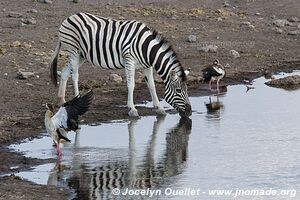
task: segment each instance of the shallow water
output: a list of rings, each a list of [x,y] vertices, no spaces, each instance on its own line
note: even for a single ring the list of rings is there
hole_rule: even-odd
[[[38,166],[32,171],[21,172],[17,175],[37,183],[64,186],[74,190],[74,199],[148,199],[153,191],[155,199],[233,199],[236,195],[236,189],[241,190],[235,199],[300,199],[300,119],[299,115],[300,107],[300,91],[286,91],[282,89],[272,88],[264,85],[265,79],[260,78],[255,80],[253,84],[255,88],[246,92],[245,85],[229,86],[227,92],[219,97],[196,97],[190,98],[194,112],[190,120],[180,120],[179,115],[168,115],[162,119],[154,116],[144,117],[138,120],[128,120],[105,123],[98,126],[83,126],[79,134],[69,133],[68,137],[73,141],[63,146],[63,158],[55,163]],[[26,152],[26,156],[41,158],[56,158],[56,152],[50,137],[46,136],[9,147],[13,150]],[[140,194],[143,190],[145,195],[113,195],[114,188],[119,188],[121,192],[125,192],[126,188],[135,189],[143,189],[135,192]],[[268,195],[248,195],[255,189]],[[221,195],[222,190],[232,190],[231,194]],[[215,190],[220,190],[218,195],[211,195]],[[191,195],[191,190],[195,190],[197,195]],[[213,104],[206,105],[211,100]],[[184,190],[181,195],[179,190]]]

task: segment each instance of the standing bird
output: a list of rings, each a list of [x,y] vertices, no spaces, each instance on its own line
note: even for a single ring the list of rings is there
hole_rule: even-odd
[[[213,65],[205,68],[202,71],[203,77],[205,82],[209,82],[209,90],[212,90],[211,86],[211,82],[216,80],[217,82],[217,92],[219,93],[220,91],[219,86],[219,82],[225,75],[225,69],[219,62],[219,60],[215,60],[213,63]]]
[[[45,126],[47,131],[50,135],[56,145],[57,151],[58,156],[62,156],[61,155],[60,143],[69,142],[71,141],[66,137],[66,131],[76,131],[78,128],[78,116],[84,114],[88,109],[90,105],[94,95],[92,90],[83,96],[77,96],[71,100],[65,103],[59,108],[58,112],[54,116],[54,108],[52,104],[46,104],[47,110],[45,114]]]

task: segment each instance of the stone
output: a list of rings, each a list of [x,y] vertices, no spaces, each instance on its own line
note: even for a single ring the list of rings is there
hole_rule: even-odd
[[[73,3],[80,3],[80,0],[72,0]]]
[[[256,31],[255,26],[253,25],[248,21],[244,21],[240,23],[242,24],[240,25],[245,26],[251,30]]]
[[[234,58],[239,58],[240,56],[240,54],[235,50],[230,50],[230,55]]]
[[[205,52],[206,53],[210,52],[214,53],[217,52],[218,46],[214,45],[208,45],[204,46],[197,49],[201,52]]]
[[[290,31],[289,30],[288,35],[292,35],[295,36],[300,34],[300,30],[292,30],[294,31]]]
[[[281,34],[283,33],[283,30],[280,28],[276,27],[273,29],[276,33]]]
[[[197,37],[194,35],[189,35],[187,39],[188,42],[193,43],[197,41]]]
[[[111,81],[118,83],[122,83],[123,80],[121,76],[117,74],[110,74],[109,79]]]
[[[223,7],[230,7],[230,4],[229,3],[225,1],[223,4]]]
[[[217,21],[222,21],[223,20],[220,16],[219,18],[218,16]]]
[[[283,27],[287,25],[289,25],[287,26],[291,25],[291,23],[285,19],[276,19],[278,20],[274,20],[273,23],[275,25],[278,27]]]
[[[289,76],[282,78],[271,80],[265,83],[267,85],[272,87],[276,87],[286,89],[295,89],[300,88],[300,76],[298,75],[291,75],[293,76]]]
[[[38,0],[38,2],[47,4],[51,4],[54,3],[50,0]]]
[[[23,24],[30,25],[34,25],[38,22],[34,19],[33,18],[29,19],[23,19],[21,20]]]
[[[241,22],[241,25],[245,25],[248,26],[252,24],[248,21],[245,21]]]
[[[251,30],[256,31],[256,29],[254,25],[251,24],[247,27]]]
[[[0,47],[0,55],[1,55],[5,54],[6,50]]]
[[[30,83],[26,83],[27,86],[31,86],[32,88],[33,84]]]
[[[291,17],[287,20],[290,22],[299,22],[299,18],[295,16]]]
[[[26,72],[21,71],[17,72],[17,77],[20,79],[27,79],[31,77],[34,77],[36,75],[32,72]]]
[[[21,47],[21,42],[19,41],[15,41],[9,46],[12,47]]]
[[[37,13],[39,12],[35,9],[31,9],[26,11],[29,13]]]
[[[8,17],[15,18],[19,18],[23,17],[23,14],[18,12],[9,12],[7,16]]]

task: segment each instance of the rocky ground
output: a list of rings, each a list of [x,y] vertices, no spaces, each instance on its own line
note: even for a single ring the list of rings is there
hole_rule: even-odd
[[[56,102],[57,89],[50,83],[48,61],[56,45],[59,25],[69,15],[79,12],[89,12],[93,14],[120,19],[134,19],[145,22],[164,36],[173,46],[185,68],[192,67],[191,77],[188,82],[190,95],[204,87],[199,78],[201,69],[215,59],[219,59],[222,64],[227,65],[227,75],[222,84],[231,84],[240,82],[245,79],[250,79],[264,74],[265,70],[271,71],[290,69],[299,69],[300,30],[299,11],[300,4],[298,0],[275,1],[250,0],[244,1],[230,0],[226,1],[220,0],[212,1],[206,0],[194,1],[190,0],[184,1],[175,0],[153,1],[143,0],[137,1],[127,0],[123,1],[95,0],[70,0],[66,1],[58,0],[1,0],[0,5],[0,95],[1,109],[0,124],[0,143],[1,153],[0,174],[13,173],[17,170],[29,168],[37,164],[50,161],[26,158],[19,154],[6,151],[6,146],[11,143],[18,142],[25,138],[37,137],[43,130],[43,117],[45,110],[44,103],[49,102]],[[119,107],[115,105],[126,105],[127,91],[123,70],[117,71],[99,70],[85,63],[80,70],[80,87],[83,91],[93,86],[96,96],[91,111],[83,117],[86,123],[116,119],[127,118],[128,109]],[[0,178],[0,199],[46,199],[53,196],[59,199],[65,199],[67,194],[66,190],[45,186],[39,186],[14,177]],[[150,96],[140,73],[138,71],[135,97],[136,101],[150,100]],[[151,109],[139,108],[140,115],[149,115],[154,113]],[[163,86],[157,78],[158,95],[163,98]],[[62,66],[66,59],[62,53],[59,65]],[[71,97],[71,85],[68,85],[68,97]],[[19,166],[19,169],[11,169],[12,166]]]

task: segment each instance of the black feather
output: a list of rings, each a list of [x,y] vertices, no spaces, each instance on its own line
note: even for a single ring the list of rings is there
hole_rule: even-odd
[[[67,126],[68,124],[68,129],[75,131],[78,129],[78,116],[83,114],[88,111],[89,107],[94,96],[94,94],[92,90],[91,90],[83,96],[77,96],[71,100],[67,102],[63,105],[66,109],[68,115]]]
[[[209,66],[211,67],[207,67],[202,70],[202,74],[203,74],[204,81],[210,81],[212,77],[215,77],[223,75],[217,71],[212,67],[214,66]]]
[[[58,141],[60,141],[60,139],[63,139],[68,142],[71,142],[71,140],[66,137],[62,135],[59,129],[56,130],[56,131],[58,134]]]

